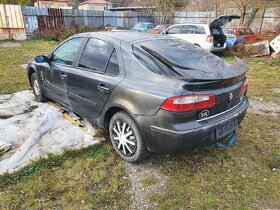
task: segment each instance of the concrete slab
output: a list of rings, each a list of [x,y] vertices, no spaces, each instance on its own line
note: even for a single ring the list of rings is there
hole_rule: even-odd
[[[268,55],[270,54],[269,41],[260,41],[262,42],[257,42],[252,44],[248,44],[243,47],[245,47],[244,49],[246,53],[246,55],[254,57],[258,57]]]

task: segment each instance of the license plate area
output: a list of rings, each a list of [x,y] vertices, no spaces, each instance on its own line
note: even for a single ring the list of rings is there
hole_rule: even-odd
[[[221,139],[226,136],[232,132],[237,129],[238,125],[238,118],[234,118],[236,119],[233,119],[224,124],[220,127],[216,129],[216,138],[217,140]]]

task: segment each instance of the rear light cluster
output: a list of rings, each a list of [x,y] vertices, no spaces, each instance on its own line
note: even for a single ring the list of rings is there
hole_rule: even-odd
[[[213,43],[214,41],[214,37],[211,33],[211,35],[208,35],[206,39],[206,42]]]
[[[245,77],[244,82],[243,80],[240,90],[240,94],[242,98],[245,94],[247,90],[248,86],[248,79],[249,78]]]
[[[179,96],[169,98],[162,104],[161,108],[165,110],[171,111],[180,112],[195,110],[208,108],[214,106],[216,102],[216,96],[211,94],[191,94],[193,95]]]

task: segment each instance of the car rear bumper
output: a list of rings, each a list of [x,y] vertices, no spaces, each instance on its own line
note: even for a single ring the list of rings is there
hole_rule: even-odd
[[[185,129],[182,130],[182,125],[181,123],[176,125],[171,125],[168,127],[178,128],[180,129],[171,129],[156,125],[157,120],[151,120],[146,117],[140,117],[137,119],[140,124],[142,131],[148,150],[152,152],[165,153],[176,153],[212,145],[218,141],[217,138],[216,130],[222,126],[236,119],[239,125],[244,118],[249,104],[249,103],[246,97],[244,100],[235,107],[220,114],[213,117],[199,121],[191,122],[184,125]],[[169,120],[161,117],[162,113],[167,111],[162,110],[153,118],[162,118],[161,120]]]
[[[224,46],[218,47],[214,47],[214,45],[209,43],[210,44],[203,45],[202,47],[208,51],[211,52],[222,52],[226,50],[226,44],[225,42]]]

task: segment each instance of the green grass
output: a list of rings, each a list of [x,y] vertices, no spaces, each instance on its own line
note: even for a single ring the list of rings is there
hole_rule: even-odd
[[[127,189],[129,185],[126,180],[122,178],[125,174],[124,168],[119,164],[119,160],[114,153],[109,145],[105,144],[99,144],[94,146],[76,151],[67,151],[62,155],[57,156],[51,155],[47,158],[32,163],[16,173],[10,174],[5,174],[0,177],[0,209],[91,209],[127,209],[129,200]]]
[[[263,99],[265,100],[263,101],[273,101],[280,102],[280,94],[279,92],[277,93],[272,90],[275,88],[280,88],[280,60],[272,60],[268,58],[257,58],[251,59],[253,58],[247,59],[245,58],[243,59],[248,66],[247,76],[249,80],[249,84],[248,89],[249,97],[259,97]],[[235,62],[233,57],[228,57],[224,58],[231,63]]]
[[[167,177],[166,190],[162,192],[155,192],[148,197],[152,201],[158,201],[160,209],[280,209],[280,128],[279,113],[274,116],[264,115],[255,115],[248,113],[242,125],[242,129],[238,129],[236,143],[234,147],[224,150],[209,148],[175,156],[153,155],[149,161],[160,168],[162,173]],[[0,209],[129,209],[129,184],[125,178],[125,172],[120,160],[113,151],[111,146],[107,143],[76,151],[68,151],[64,154],[59,156],[50,155],[49,158],[36,161],[15,173],[0,176]],[[45,54],[55,47],[57,43],[42,41],[28,41],[22,43],[22,48],[0,48],[1,60],[0,94],[15,92],[29,87],[24,69],[18,66],[28,61],[38,54]],[[248,65],[249,91],[249,97],[260,97],[267,101],[273,101],[280,105],[280,95],[271,90],[280,87],[280,61],[260,58],[244,59]],[[146,188],[156,183],[155,177],[149,176],[142,181]],[[226,60],[233,62],[233,58],[229,56]]]
[[[152,160],[154,164],[159,164],[162,172],[168,177],[168,187],[164,194],[154,194],[150,196],[151,200],[156,201],[161,204],[160,209],[185,209],[189,207],[193,209],[273,209],[280,208],[280,153],[279,132],[280,128],[279,117],[260,116],[256,115],[248,114],[242,125],[242,129],[238,129],[237,134],[237,140],[235,146],[229,149],[223,150],[212,148],[205,149],[186,154],[171,157],[172,164],[168,163],[171,159],[164,156],[155,156]]]
[[[37,55],[50,53],[55,47],[57,44],[57,42],[51,41],[47,42],[42,40],[31,40],[29,41],[22,42],[22,47],[18,48],[0,48],[0,94],[11,93],[22,90],[30,88],[26,74],[26,70],[18,65],[25,64],[32,59]]]
[[[108,144],[104,143],[76,151],[67,151],[62,155],[57,156],[51,155],[47,158],[36,161],[15,173],[0,175],[0,209],[98,209],[127,209],[129,201],[128,189],[129,183],[121,177],[126,175],[123,167],[120,163],[120,158],[113,152],[112,147]],[[22,48],[0,48],[0,94],[10,93],[30,88],[26,74],[26,70],[18,66],[26,63],[37,55],[42,54],[47,54],[59,44],[53,41],[33,40],[22,42]]]

